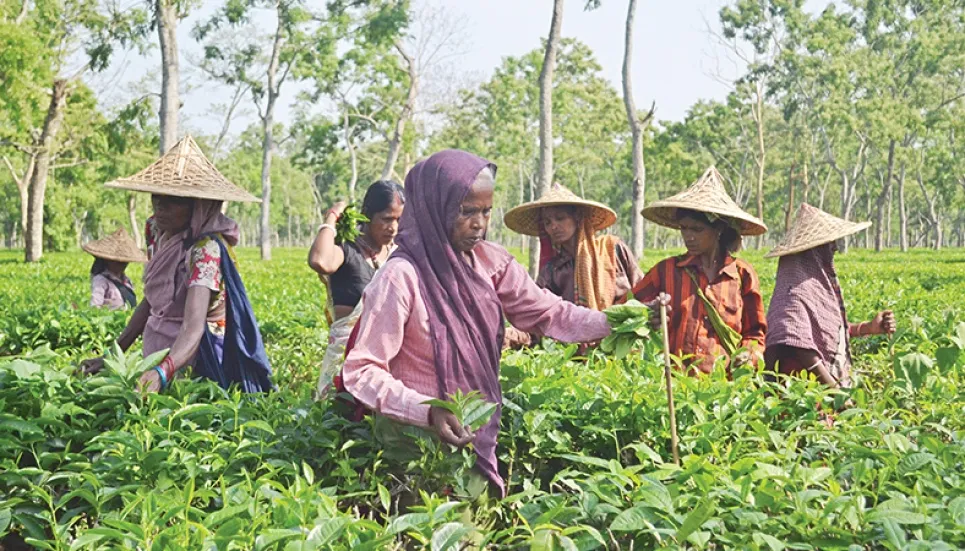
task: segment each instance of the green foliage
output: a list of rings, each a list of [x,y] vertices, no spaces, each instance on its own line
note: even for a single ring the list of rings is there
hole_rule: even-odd
[[[350,205],[343,211],[336,224],[336,243],[339,244],[347,242],[354,242],[360,234],[360,225],[369,222],[369,219],[354,207]]]
[[[637,300],[629,300],[623,304],[609,307],[604,312],[612,329],[612,333],[601,341],[600,347],[603,352],[614,355],[620,359],[625,358],[637,342],[645,341],[651,337],[652,332],[649,325],[650,310]]]
[[[897,254],[849,253],[836,260],[851,320],[867,319],[883,307],[896,310],[899,333],[853,341],[856,387],[847,394],[827,390],[814,380],[782,379],[772,383],[753,371],[728,382],[722,372],[699,378],[674,376],[682,466],[670,462],[668,417],[660,358],[632,354],[622,360],[596,352],[584,361],[575,357],[576,347],[555,345],[505,355],[501,369],[504,398],[498,453],[509,496],[467,503],[464,496],[474,495],[471,450],[455,451],[420,435],[416,459],[396,459],[373,438],[373,419],[354,424],[339,416],[336,405],[311,401],[325,339],[320,285],[304,264],[304,250],[279,250],[273,263],[256,263],[257,251],[239,248],[239,264],[261,325],[280,391],[253,399],[200,381],[176,380],[164,394],[140,396],[131,381],[149,364],[135,350],[115,357],[102,375],[83,379],[74,374],[78,361],[108,348],[126,316],[70,306],[86,301],[88,256],[54,253],[37,265],[15,263],[16,253],[0,253],[0,416],[0,542],[26,540],[38,549],[175,548],[343,549],[401,547],[456,548],[470,542],[493,548],[537,547],[695,549],[957,549],[965,545],[965,498],[961,358],[942,351],[961,350],[965,335],[958,299],[965,290],[962,252]],[[467,421],[478,407],[480,422],[491,414],[492,403],[463,394],[440,403]],[[748,253],[760,276],[766,301],[773,285],[776,262]],[[619,323],[644,315],[638,307],[610,312]]]

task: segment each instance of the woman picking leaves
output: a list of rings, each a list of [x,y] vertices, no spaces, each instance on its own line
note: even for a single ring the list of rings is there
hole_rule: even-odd
[[[786,374],[811,373],[824,384],[834,388],[851,387],[850,358],[850,338],[893,333],[897,327],[892,311],[879,312],[872,321],[855,324],[849,323],[833,260],[837,248],[836,241],[870,227],[870,222],[856,223],[843,220],[805,203],[800,205],[793,223],[782,242],[765,256],[779,258],[775,287],[767,315],[769,330],[764,358],[768,368]]]
[[[83,250],[95,257],[91,270],[91,295],[90,306],[98,308],[119,309],[136,307],[137,301],[133,283],[125,274],[127,266],[130,262],[146,262],[147,258],[123,228],[118,228],[114,233],[103,239],[89,242],[82,246]]]
[[[642,211],[644,217],[658,224],[680,230],[687,252],[682,255],[665,259],[654,266],[634,288],[633,293],[639,301],[647,303],[663,292],[670,296],[669,340],[671,352],[684,360],[685,366],[704,373],[711,373],[719,356],[725,358],[728,370],[735,364],[756,363],[763,349],[766,323],[758,276],[751,265],[734,254],[741,249],[743,235],[759,235],[768,231],[764,223],[740,209],[725,191],[721,176],[712,166],[699,180],[686,190],[670,198],[654,202]]]
[[[347,340],[361,312],[359,306],[363,292],[379,268],[385,263],[395,247],[394,242],[405,201],[404,189],[396,182],[384,180],[373,183],[368,189],[363,200],[361,214],[367,221],[355,224],[354,220],[348,220],[351,236],[336,235],[343,216],[351,216],[353,211],[346,212],[347,203],[337,202],[328,212],[309,253],[308,261],[311,268],[317,272],[327,287],[329,302],[328,320],[329,324],[328,346],[322,364],[317,395],[323,397],[341,365]]]
[[[502,399],[498,376],[505,315],[519,329],[569,342],[597,341],[611,332],[605,314],[576,306],[536,286],[525,270],[504,248],[485,240],[493,204],[495,165],[465,151],[445,150],[417,164],[407,175],[405,186],[407,202],[400,225],[396,251],[364,292],[362,314],[342,371],[343,387],[367,408],[397,424],[426,428],[443,441],[455,446],[474,445],[477,469],[502,491],[505,487],[496,462],[496,444]],[[477,391],[498,409],[489,421],[476,434],[465,428],[451,411],[425,403],[433,399],[446,399],[458,391],[466,393]]]
[[[206,158],[191,137],[186,137],[160,159],[136,175],[109,183],[107,187],[150,192],[154,214],[145,224],[149,260],[144,273],[144,296],[116,343],[125,351],[142,336],[144,357],[166,349],[170,350],[160,364],[146,371],[140,379],[141,388],[153,392],[165,388],[184,367],[192,366],[194,375],[212,379],[225,388],[236,383],[246,392],[268,391],[271,371],[245,289],[235,267],[232,247],[238,242],[239,230],[235,222],[221,213],[223,200],[258,201],[255,197],[225,179]],[[103,367],[103,359],[85,361],[85,372],[97,372]]]

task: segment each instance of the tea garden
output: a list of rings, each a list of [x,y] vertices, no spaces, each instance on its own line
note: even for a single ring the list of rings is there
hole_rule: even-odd
[[[87,309],[89,257],[77,253],[49,255],[41,264],[22,265],[16,252],[0,252],[0,549],[286,549],[580,549],[758,549],[762,550],[959,549],[965,547],[965,404],[962,391],[965,360],[965,251],[893,253],[850,252],[836,262],[851,319],[860,320],[883,308],[896,310],[899,333],[853,343],[858,383],[849,396],[823,390],[817,383],[798,379],[773,381],[754,371],[736,372],[735,377],[673,378],[682,461],[679,467],[670,460],[668,413],[660,363],[653,346],[619,360],[599,352],[577,359],[575,347],[549,343],[535,350],[505,354],[502,369],[505,398],[499,453],[509,492],[505,499],[461,500],[472,455],[446,452],[438,443],[423,440],[424,456],[408,465],[394,462],[372,441],[370,418],[356,424],[345,419],[334,404],[311,399],[325,342],[322,286],[306,265],[304,249],[278,250],[272,263],[257,262],[255,251],[240,250],[240,264],[273,364],[279,392],[252,398],[205,383],[178,380],[166,393],[142,397],[132,384],[145,365],[137,351],[111,356],[109,373],[86,379],[73,374],[79,360],[108,350],[127,315]],[[768,296],[777,263],[749,252]],[[652,265],[664,255],[649,251],[643,264]],[[141,269],[132,266],[129,275],[138,283]]]

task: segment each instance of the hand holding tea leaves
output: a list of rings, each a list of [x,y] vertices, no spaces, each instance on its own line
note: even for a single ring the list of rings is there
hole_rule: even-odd
[[[623,358],[627,356],[634,345],[639,341],[650,338],[652,331],[650,324],[651,309],[647,306],[635,300],[630,300],[623,304],[612,306],[604,311],[612,330],[611,334],[601,341],[600,347],[603,352],[613,354],[618,358]]]
[[[497,408],[496,404],[484,400],[478,391],[473,391],[465,394],[458,390],[449,396],[449,401],[437,399],[429,400],[423,403],[431,406],[429,417],[430,425],[442,440],[454,446],[461,447],[465,446],[472,442],[475,437],[475,432],[489,422]]]
[[[341,244],[347,242],[354,242],[360,234],[359,225],[369,222],[369,219],[359,211],[352,205],[343,206],[343,208],[336,223],[336,235],[335,240],[336,244]]]

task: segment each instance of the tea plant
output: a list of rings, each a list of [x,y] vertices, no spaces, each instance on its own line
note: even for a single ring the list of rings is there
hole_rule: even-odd
[[[965,547],[965,402],[963,398],[965,253],[855,253],[836,260],[850,319],[861,320],[886,307],[896,310],[900,332],[853,342],[856,387],[847,393],[827,390],[813,380],[768,377],[752,369],[735,370],[733,382],[720,373],[700,378],[674,375],[681,466],[670,461],[670,434],[661,362],[647,348],[621,359],[597,351],[579,358],[577,347],[554,344],[504,355],[501,373],[504,396],[498,454],[508,496],[466,500],[473,455],[418,435],[412,442],[422,451],[415,459],[398,460],[375,439],[376,419],[349,422],[333,403],[310,400],[325,342],[322,287],[304,263],[304,251],[277,251],[274,262],[257,262],[254,251],[241,250],[239,264],[262,328],[280,391],[255,398],[187,379],[176,380],[164,394],[141,395],[132,380],[148,363],[137,350],[109,355],[108,370],[88,379],[75,374],[78,360],[108,351],[127,315],[86,309],[88,259],[79,254],[51,255],[38,265],[0,262],[0,547],[64,550],[101,549],[470,549],[959,549]],[[476,395],[458,395],[438,404],[482,423],[493,411]],[[768,297],[776,263],[751,256]]]

